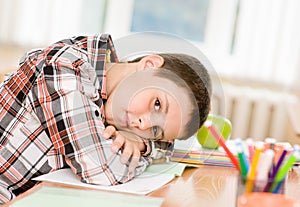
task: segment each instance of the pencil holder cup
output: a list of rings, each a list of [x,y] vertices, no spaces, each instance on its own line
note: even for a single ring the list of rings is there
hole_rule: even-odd
[[[212,122],[212,123],[222,136],[225,140],[231,139],[230,138],[232,130],[232,125],[230,121],[226,118],[220,115],[209,114],[207,120]],[[219,145],[216,140],[213,136],[204,125],[197,131],[197,138],[199,143],[200,143],[203,148],[212,149],[216,149],[220,146]]]
[[[244,194],[238,197],[237,203],[236,207],[265,207],[269,206],[276,207],[283,207],[281,206],[288,207],[295,207],[300,205],[300,203],[293,199],[287,197],[281,194],[275,194],[263,192],[254,192],[252,193]]]
[[[262,180],[254,180],[246,179],[239,177],[237,193],[237,205],[235,206],[242,207],[252,207],[273,206],[271,207],[291,206],[295,201],[291,199],[285,197],[285,190],[286,178],[281,181],[276,181],[272,179]]]
[[[276,194],[284,194],[285,192],[285,177],[283,180],[279,181],[273,180],[275,179],[258,180],[254,180],[239,178],[238,187],[238,196],[244,194],[246,194],[256,192],[262,192]]]

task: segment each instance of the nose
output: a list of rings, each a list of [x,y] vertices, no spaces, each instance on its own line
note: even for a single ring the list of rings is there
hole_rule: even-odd
[[[141,130],[145,130],[153,126],[151,119],[150,118],[150,114],[144,114],[144,115],[136,117],[131,124],[131,126],[138,128]]]

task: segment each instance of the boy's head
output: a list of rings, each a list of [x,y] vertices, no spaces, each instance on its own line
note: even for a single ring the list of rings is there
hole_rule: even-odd
[[[211,81],[207,70],[199,60],[194,57],[188,55],[182,54],[158,54],[164,59],[164,63],[161,67],[165,69],[173,72],[183,80],[188,87],[189,94],[191,99],[194,99],[197,105],[192,108],[190,120],[186,127],[186,134],[185,138],[192,136],[202,125],[206,119],[210,110],[211,105],[210,103],[210,99],[212,91]]]
[[[142,137],[156,139],[170,140],[176,138],[184,139],[193,135],[206,119],[210,108],[210,103],[211,85],[209,76],[206,70],[203,66],[196,58],[182,54],[159,54],[159,56],[145,56],[129,62],[132,63],[138,63],[138,71],[131,74],[121,82],[107,102],[111,109],[112,116],[108,117],[108,122],[114,125],[120,130],[130,131]]]

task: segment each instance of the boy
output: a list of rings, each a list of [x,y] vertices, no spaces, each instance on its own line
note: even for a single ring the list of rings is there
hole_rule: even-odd
[[[207,117],[210,106],[210,95],[211,91],[210,80],[207,72],[200,62],[189,56],[173,54],[150,55],[130,62],[119,63],[109,34],[89,37],[79,37],[63,40],[44,49],[30,52],[21,60],[18,70],[9,77],[0,87],[0,200],[4,203],[32,187],[35,183],[31,178],[69,166],[85,183],[108,185],[115,185],[123,183],[142,173],[153,159],[160,159],[169,154],[172,148],[172,140],[176,138],[187,138],[194,134]],[[180,58],[190,60],[191,66],[180,60]],[[200,74],[195,73],[191,68],[199,68]]]

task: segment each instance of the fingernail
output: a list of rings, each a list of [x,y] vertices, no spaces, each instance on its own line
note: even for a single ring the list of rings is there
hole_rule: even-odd
[[[102,136],[105,138],[108,138],[108,134],[105,132],[103,134],[102,132]]]
[[[129,166],[129,170],[128,168],[129,172],[133,173],[135,169],[134,167]]]
[[[128,170],[130,178],[133,178],[135,174],[135,168],[129,168]]]
[[[115,153],[118,152],[118,147],[114,145],[111,146],[113,152]]]
[[[121,156],[120,161],[122,164],[126,164],[127,160],[127,159],[123,157],[125,156]]]

